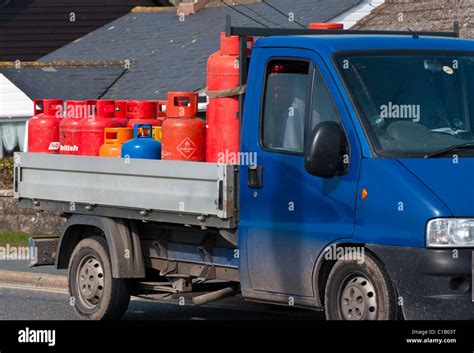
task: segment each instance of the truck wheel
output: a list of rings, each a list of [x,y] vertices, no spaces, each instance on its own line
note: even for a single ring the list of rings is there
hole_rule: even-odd
[[[393,320],[397,319],[397,313],[396,292],[392,283],[388,275],[380,263],[374,258],[365,253],[363,263],[358,263],[358,260],[346,259],[338,260],[330,272],[325,291],[325,306],[326,318],[329,320]]]
[[[69,273],[68,277],[69,285],[69,293],[73,299],[71,304],[79,318],[96,320],[107,319],[119,319],[127,309],[130,299],[129,290],[127,284],[126,279],[121,279],[113,278],[109,250],[106,240],[103,237],[95,236],[81,240],[74,250],[69,265]]]

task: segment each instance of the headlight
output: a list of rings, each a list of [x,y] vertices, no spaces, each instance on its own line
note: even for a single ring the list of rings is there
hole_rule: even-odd
[[[474,219],[457,219],[453,218],[451,219],[434,219],[428,222],[427,229],[427,247],[474,247]]]

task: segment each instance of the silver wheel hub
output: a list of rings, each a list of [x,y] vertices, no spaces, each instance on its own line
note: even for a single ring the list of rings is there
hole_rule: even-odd
[[[76,284],[81,301],[86,307],[91,308],[95,307],[100,301],[103,295],[104,283],[104,272],[101,264],[94,256],[89,256],[83,259],[82,259],[77,272]]]
[[[342,292],[340,296],[340,312],[344,320],[375,320],[377,316],[377,301],[375,289],[372,283],[368,279],[363,276],[357,275],[359,276],[352,277],[346,281],[342,288]]]

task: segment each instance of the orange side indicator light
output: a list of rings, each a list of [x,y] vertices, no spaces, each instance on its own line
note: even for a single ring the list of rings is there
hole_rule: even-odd
[[[365,200],[367,198],[368,194],[368,192],[366,188],[362,188],[362,194],[361,192],[362,200]]]

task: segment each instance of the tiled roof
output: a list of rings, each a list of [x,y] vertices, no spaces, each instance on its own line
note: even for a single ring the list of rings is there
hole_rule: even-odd
[[[260,26],[247,18],[227,7],[205,8],[195,15],[186,17],[181,23],[175,13],[130,13],[42,58],[43,61],[58,60],[129,60],[133,62],[132,67],[109,91],[105,98],[144,99],[164,98],[169,90],[185,91],[194,91],[205,86],[206,63],[208,56],[219,48],[219,32],[223,30],[226,15],[231,15],[233,24],[244,26]],[[268,2],[285,13],[294,13],[296,20],[304,24],[327,21],[357,4],[361,0],[268,0]],[[235,6],[237,9],[270,26],[293,27],[297,25],[262,3]]]
[[[120,75],[123,71],[123,68],[117,67],[58,67],[53,69],[32,67],[27,67],[19,70],[12,68],[6,68],[0,69],[0,73],[2,73],[20,89],[31,99],[65,99],[80,100],[97,98],[107,90]]]
[[[378,7],[368,16],[363,19],[352,28],[357,29],[363,29],[412,30],[449,31],[453,30],[453,25],[454,21],[459,21],[461,37],[474,38],[474,0],[468,0],[464,1],[442,0],[387,0],[386,3]]]
[[[24,61],[35,60],[92,31],[126,14],[135,6],[152,6],[158,3],[153,0],[70,0],[65,1],[51,0],[17,0],[13,1],[0,1],[0,61],[12,61],[19,60]]]

